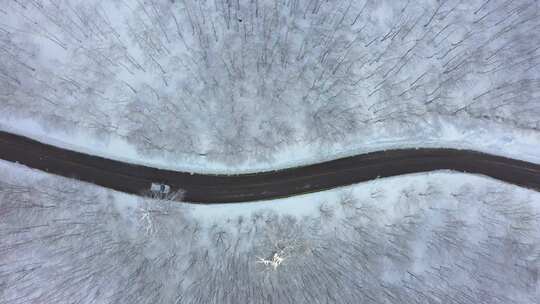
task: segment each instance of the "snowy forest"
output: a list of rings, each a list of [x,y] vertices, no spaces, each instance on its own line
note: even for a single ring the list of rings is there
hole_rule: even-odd
[[[540,296],[540,194],[479,177],[446,173],[437,173],[383,180],[339,190],[329,197],[306,196],[305,203],[313,208],[308,210],[292,198],[285,203],[291,207],[283,212],[273,205],[253,209],[242,207],[233,214],[234,207],[228,207],[211,215],[202,216],[209,210],[174,202],[122,196],[113,192],[61,178],[35,174],[21,168],[10,168],[0,163],[0,265],[0,304],[34,303],[284,303],[435,303],[478,304],[538,303]]]
[[[88,163],[102,164],[97,156],[153,167],[151,178],[159,168],[182,172],[185,183],[196,174],[265,171],[267,175],[284,164],[304,165],[339,158],[350,148],[355,154],[398,147],[392,143],[408,143],[407,148],[418,149],[429,139],[439,148],[468,149],[540,163],[540,1],[531,0],[0,0],[0,131],[28,137],[69,150],[82,140]],[[57,176],[0,159],[0,304],[55,303],[100,304],[158,304],[357,303],[540,304],[540,193],[483,176],[442,170],[387,178],[379,176],[369,181],[325,191],[267,201],[204,206],[181,201],[182,192],[151,196],[125,194],[77,180],[77,172]],[[107,173],[108,181],[124,177],[158,190],[180,185],[130,174],[129,165],[113,175],[111,167],[95,165],[87,172]],[[216,182],[203,189],[239,189],[242,185]],[[64,163],[48,154],[46,160],[64,170]],[[137,153],[136,157],[122,149],[125,143]],[[330,175],[307,170],[321,180]],[[110,143],[109,153],[96,143]],[[537,170],[526,171],[539,182]],[[368,156],[364,164],[369,169],[373,161]],[[67,157],[73,167],[84,166]],[[47,134],[60,134],[56,142]],[[159,167],[151,161],[164,158]],[[32,134],[35,125],[44,130]],[[487,161],[470,167],[489,165]]]
[[[396,139],[412,134],[436,134],[443,124],[456,124],[462,129],[483,129],[485,120],[520,130],[538,130],[540,126],[540,33],[539,2],[534,0],[434,0],[430,1],[318,0],[41,0],[1,0],[0,5],[0,98],[3,114],[30,118],[52,129],[85,131],[102,140],[112,137],[122,138],[131,144],[143,155],[165,155],[175,161],[201,156],[212,162],[236,163],[251,159],[269,162],[281,148],[309,146],[316,149],[353,140],[361,143],[373,138]]]

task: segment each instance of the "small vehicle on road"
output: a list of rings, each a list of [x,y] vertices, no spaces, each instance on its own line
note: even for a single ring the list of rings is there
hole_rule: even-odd
[[[155,197],[164,198],[170,193],[170,186],[164,183],[160,183],[154,182],[151,185],[150,190],[151,192]]]

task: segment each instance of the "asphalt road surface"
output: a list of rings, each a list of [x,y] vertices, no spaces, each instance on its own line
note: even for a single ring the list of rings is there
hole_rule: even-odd
[[[378,178],[438,170],[449,170],[479,174],[524,187],[540,191],[540,165],[523,161],[466,150],[444,149],[412,149],[392,150],[369,153],[306,166],[249,174],[221,175],[193,174],[159,169],[116,161],[63,149],[49,145],[24,137],[0,131],[0,158],[54,174],[76,179],[127,193],[141,194],[149,190],[152,182],[161,182],[171,186],[172,191],[183,189],[185,193],[184,200],[188,202],[208,204],[252,201],[277,198],[324,190],[353,184]]]

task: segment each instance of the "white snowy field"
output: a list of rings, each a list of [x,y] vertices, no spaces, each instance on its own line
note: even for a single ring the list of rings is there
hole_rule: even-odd
[[[7,162],[0,162],[0,303],[211,303],[485,303],[539,303],[540,296],[540,194],[483,177],[449,172],[437,172],[383,179],[315,194],[252,204],[201,206],[147,199],[119,193],[76,181],[50,175]]]
[[[539,2],[534,0],[406,1],[382,0],[248,0],[182,1],[160,0],[46,0],[16,1],[0,0],[0,127],[48,142],[95,154],[173,169],[212,172],[245,172],[314,162],[362,152],[399,147],[440,146],[474,149],[538,162],[540,138],[540,33]]]

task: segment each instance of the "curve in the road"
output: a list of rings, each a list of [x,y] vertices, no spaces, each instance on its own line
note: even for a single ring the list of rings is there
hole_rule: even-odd
[[[369,153],[306,166],[273,171],[249,174],[227,175],[194,174],[183,172],[164,170],[107,159],[64,149],[42,143],[29,138],[0,131],[0,158],[51,173],[88,182],[127,193],[140,194],[148,190],[152,182],[162,182],[171,186],[173,190],[181,189],[185,191],[184,201],[209,204],[216,203],[245,202],[283,197],[324,190],[379,178],[406,174],[439,170],[451,170],[483,175],[524,187],[540,191],[540,165],[528,162],[467,150],[445,149],[412,149],[392,150]]]

